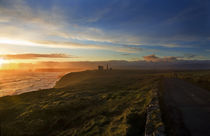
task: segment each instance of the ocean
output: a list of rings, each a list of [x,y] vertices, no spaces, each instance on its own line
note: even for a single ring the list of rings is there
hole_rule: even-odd
[[[42,89],[53,88],[56,83],[65,73],[61,72],[17,72],[19,73],[11,72],[13,73],[7,72],[0,72],[0,97],[10,95],[15,95],[27,92],[36,91]]]

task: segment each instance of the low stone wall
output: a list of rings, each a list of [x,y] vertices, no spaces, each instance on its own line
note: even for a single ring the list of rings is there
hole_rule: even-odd
[[[158,92],[157,94],[158,90],[155,89],[153,90],[154,96],[151,102],[147,108],[147,116],[145,130],[145,136],[166,136],[165,132],[165,128],[163,123],[162,121],[160,108],[159,103]]]

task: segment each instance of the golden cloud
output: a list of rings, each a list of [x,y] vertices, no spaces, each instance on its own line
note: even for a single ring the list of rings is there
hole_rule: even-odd
[[[153,54],[151,55],[145,56],[143,57],[145,61],[154,62],[170,62],[177,61],[177,57],[171,56],[165,56],[161,58],[162,57],[157,57],[157,56]]]
[[[0,55],[0,58],[7,59],[31,59],[46,58],[74,58],[74,56],[72,56],[64,54],[8,54],[4,55]]]

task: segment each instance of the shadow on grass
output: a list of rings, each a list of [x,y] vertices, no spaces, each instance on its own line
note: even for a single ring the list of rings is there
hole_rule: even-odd
[[[143,136],[145,131],[144,127],[145,129],[146,119],[146,114],[144,113],[140,114],[136,113],[130,113],[132,114],[128,115],[127,120],[127,122],[130,126],[127,131],[127,132],[126,136]]]

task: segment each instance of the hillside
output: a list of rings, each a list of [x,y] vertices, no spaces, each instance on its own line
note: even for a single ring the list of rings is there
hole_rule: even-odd
[[[90,136],[95,135],[109,136],[114,135],[144,135],[145,117],[145,110],[153,95],[151,91],[153,88],[157,88],[158,81],[156,74],[150,74],[150,72],[140,71],[85,71],[83,72],[78,72],[67,74],[58,82],[54,88],[32,92],[14,96],[9,96],[0,98],[0,104],[1,132],[3,136],[24,136],[22,135],[39,136],[47,135],[54,136],[64,136],[69,135],[73,136],[80,135]]]

